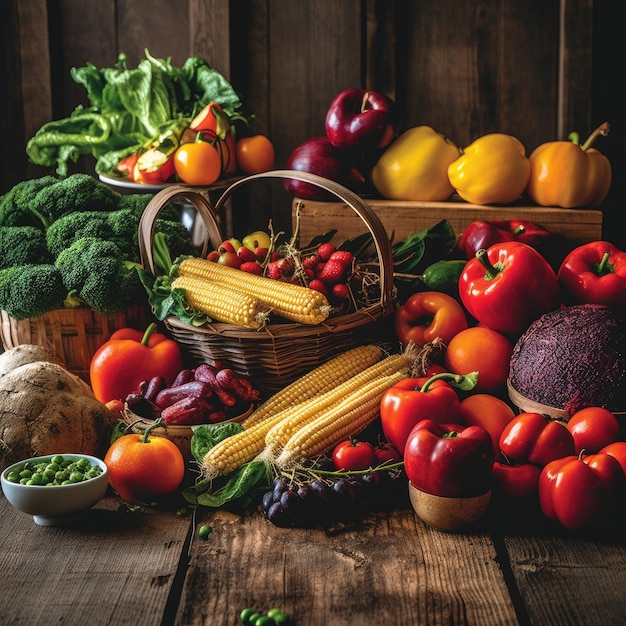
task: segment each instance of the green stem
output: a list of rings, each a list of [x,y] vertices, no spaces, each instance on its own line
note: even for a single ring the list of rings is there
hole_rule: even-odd
[[[476,257],[486,270],[486,274],[485,278],[489,280],[493,280],[501,271],[495,266],[491,263],[488,257],[486,249],[479,249],[475,255]]]
[[[154,429],[165,426],[165,423],[163,419],[159,417],[149,426],[145,430],[141,442],[144,443],[149,443],[149,436]]]
[[[427,392],[432,384],[437,380],[444,380],[450,383],[453,387],[457,387],[464,390],[470,390],[475,387],[477,380],[478,372],[472,372],[466,375],[456,374],[449,372],[442,372],[434,375],[426,381],[419,391],[422,392]]]
[[[152,322],[147,328],[140,343],[145,346],[147,347],[148,345],[149,340],[152,334],[156,331],[158,325],[154,322]]]
[[[597,276],[603,276],[612,273],[612,268],[609,263],[610,252],[606,251],[603,255],[602,260],[597,264],[596,271]]]
[[[604,122],[590,135],[581,147],[582,150],[585,151],[590,148],[595,141],[597,137],[602,136],[607,136],[610,130],[610,126],[608,122]]]

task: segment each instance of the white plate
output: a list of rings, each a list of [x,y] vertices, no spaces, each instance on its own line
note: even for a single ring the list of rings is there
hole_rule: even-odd
[[[100,181],[114,187],[118,187],[128,189],[140,193],[158,192],[170,186],[184,184],[179,182],[156,184],[148,184],[138,183],[120,178],[103,174],[99,174]],[[231,177],[220,179],[210,186],[196,186],[186,185],[190,188],[199,191],[209,191],[223,189],[230,185],[241,177]]]

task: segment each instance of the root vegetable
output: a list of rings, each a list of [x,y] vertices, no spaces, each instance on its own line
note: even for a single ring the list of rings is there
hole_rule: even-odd
[[[4,470],[8,465],[30,457],[49,454],[84,453],[98,456],[103,454],[114,418],[112,412],[103,404],[96,399],[89,385],[57,363],[46,361],[23,362],[26,354],[28,358],[43,354],[38,350],[24,350],[23,346],[19,346],[0,355],[0,439],[0,470]]]

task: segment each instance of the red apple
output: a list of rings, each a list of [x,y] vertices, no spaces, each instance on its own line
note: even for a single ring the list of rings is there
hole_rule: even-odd
[[[334,181],[357,192],[364,185],[365,181],[363,174],[357,169],[348,154],[332,145],[327,137],[317,137],[308,140],[296,147],[289,157],[286,163],[288,169],[312,173]],[[335,196],[314,185],[291,179],[286,179],[284,185],[287,191],[293,195],[310,200],[325,200]]]
[[[325,123],[327,137],[334,146],[343,150],[349,150],[358,149],[361,153],[382,150],[389,146],[397,135],[399,128],[397,108],[395,102],[384,94],[373,90],[357,89],[347,89],[336,95],[328,110]]]

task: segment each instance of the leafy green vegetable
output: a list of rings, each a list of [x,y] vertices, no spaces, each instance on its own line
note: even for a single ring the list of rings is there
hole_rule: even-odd
[[[230,117],[244,119],[239,112],[242,104],[236,92],[223,76],[198,57],[189,57],[181,68],[173,66],[170,59],[153,58],[146,49],[146,57],[134,69],[128,67],[126,55],[120,52],[116,65],[110,68],[98,68],[88,61],[84,67],[70,69],[71,78],[86,89],[89,106],[78,105],[69,117],[44,124],[28,142],[26,152],[32,163],[46,167],[56,166],[57,175],[67,177],[69,161],[76,162],[81,155],[92,155],[96,160],[95,171],[101,174],[111,171],[120,160],[161,132],[163,128],[184,118],[192,119],[206,104],[215,100]]]

